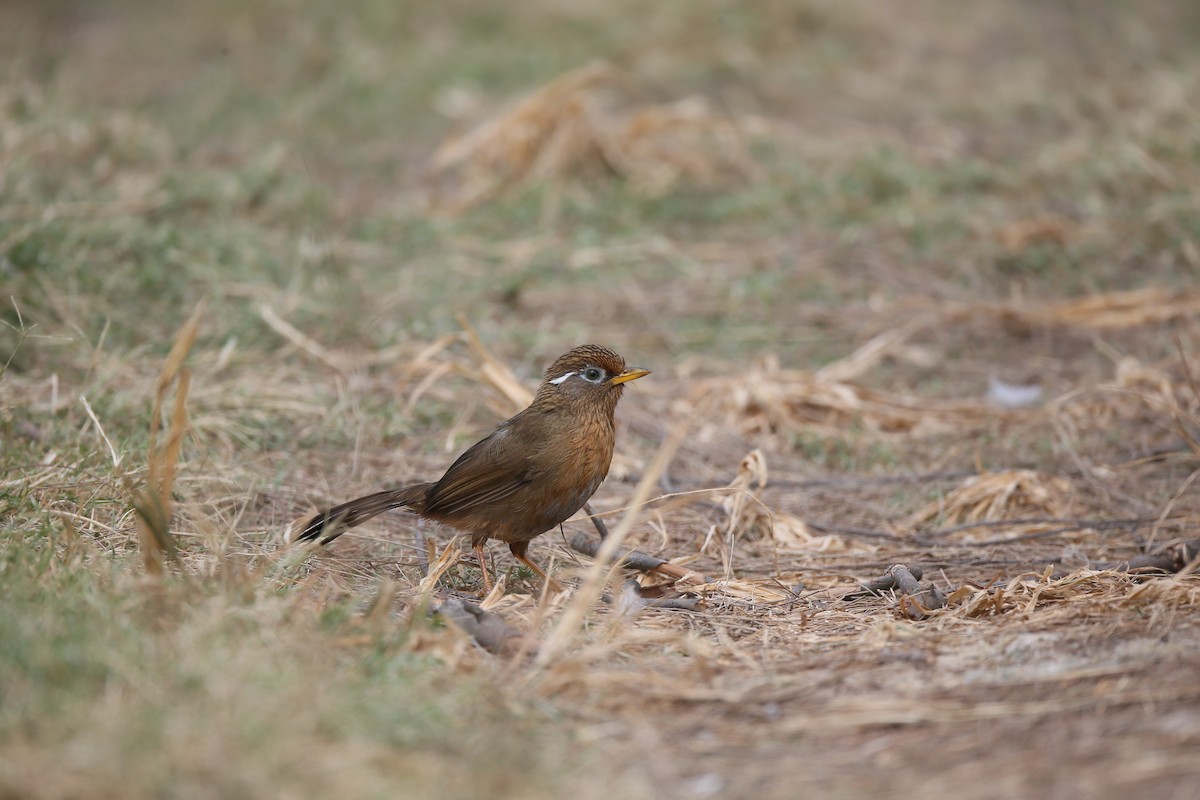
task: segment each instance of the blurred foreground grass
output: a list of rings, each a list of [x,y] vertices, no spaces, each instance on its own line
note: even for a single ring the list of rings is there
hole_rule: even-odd
[[[304,611],[288,593],[210,576],[201,586],[139,582],[133,559],[100,551],[85,541],[55,548],[63,534],[43,529],[8,532],[0,554],[6,612],[0,622],[0,674],[4,676],[0,726],[4,741],[0,783],[13,796],[170,797],[356,796],[406,795],[476,797],[507,785],[521,795],[543,796],[573,761],[561,743],[549,739],[522,710],[514,710],[482,680],[445,676],[437,658],[413,652],[395,626],[350,622],[358,610],[334,605],[317,617]]]

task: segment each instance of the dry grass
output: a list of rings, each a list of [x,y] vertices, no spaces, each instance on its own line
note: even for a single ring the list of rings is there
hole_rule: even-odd
[[[125,5],[84,13],[70,2],[0,8],[0,35],[13,53],[0,87],[0,277],[7,287],[0,352],[0,592],[0,796],[858,797],[900,793],[1010,797],[1190,797],[1199,779],[1197,564],[1166,576],[1130,573],[1131,558],[1195,538],[1200,437],[1196,260],[1200,80],[1188,4],[964,8],[923,0],[898,17],[869,3],[672,4],[638,10],[589,2],[501,12],[458,1],[447,12],[370,0],[349,12],[230,3],[221,14]],[[489,651],[441,605],[450,593],[477,602],[478,572],[449,533],[388,514],[317,552],[282,545],[288,523],[333,500],[437,475],[462,448],[525,402],[547,360],[582,340],[603,341],[655,371],[623,400],[615,468],[593,504],[614,532],[595,561],[567,547],[583,516],[532,544],[573,593],[554,597],[496,546],[497,590],[479,603],[501,644]],[[859,590],[897,563],[921,568],[949,602],[913,621],[896,595]],[[686,579],[642,576],[635,592],[603,556],[630,546],[687,567]],[[1043,401],[1002,409],[987,399],[988,379],[1039,387]],[[445,95],[477,97],[469,124],[449,133],[433,110]],[[648,602],[677,593],[699,601],[688,611]],[[429,187],[458,215],[429,214]]]
[[[454,177],[440,204],[459,210],[495,197],[500,192],[533,183],[552,183],[609,172],[627,180],[640,192],[661,195],[681,181],[712,185],[750,179],[758,173],[743,139],[752,125],[714,112],[702,98],[688,98],[671,103],[630,107],[628,98],[621,104],[611,96],[628,90],[629,78],[608,64],[598,63],[571,70],[519,100],[495,116],[442,143],[429,161],[432,174]]]

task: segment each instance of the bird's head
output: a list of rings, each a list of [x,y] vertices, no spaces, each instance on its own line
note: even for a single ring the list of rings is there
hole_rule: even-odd
[[[592,405],[602,409],[613,409],[623,392],[626,383],[648,375],[651,371],[640,368],[626,368],[624,358],[611,350],[600,345],[589,344],[577,347],[558,358],[548,369],[537,393],[537,401],[556,406]]]

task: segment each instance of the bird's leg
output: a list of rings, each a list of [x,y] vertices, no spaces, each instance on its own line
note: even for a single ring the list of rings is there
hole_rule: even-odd
[[[551,577],[541,568],[526,556],[528,542],[523,541],[510,543],[510,550],[515,558],[528,567],[543,579],[544,582],[549,585],[552,590],[558,593],[565,593],[565,587],[555,579]]]
[[[474,543],[473,548],[477,556],[481,570],[483,586],[482,596],[486,596],[490,591],[491,587],[491,583],[486,565],[486,560],[484,548],[485,539]]]

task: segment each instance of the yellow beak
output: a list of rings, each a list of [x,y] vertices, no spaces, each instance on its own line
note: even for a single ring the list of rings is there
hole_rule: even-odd
[[[613,385],[622,384],[645,376],[651,374],[649,370],[638,368],[631,368],[620,374],[615,376],[610,380]]]

